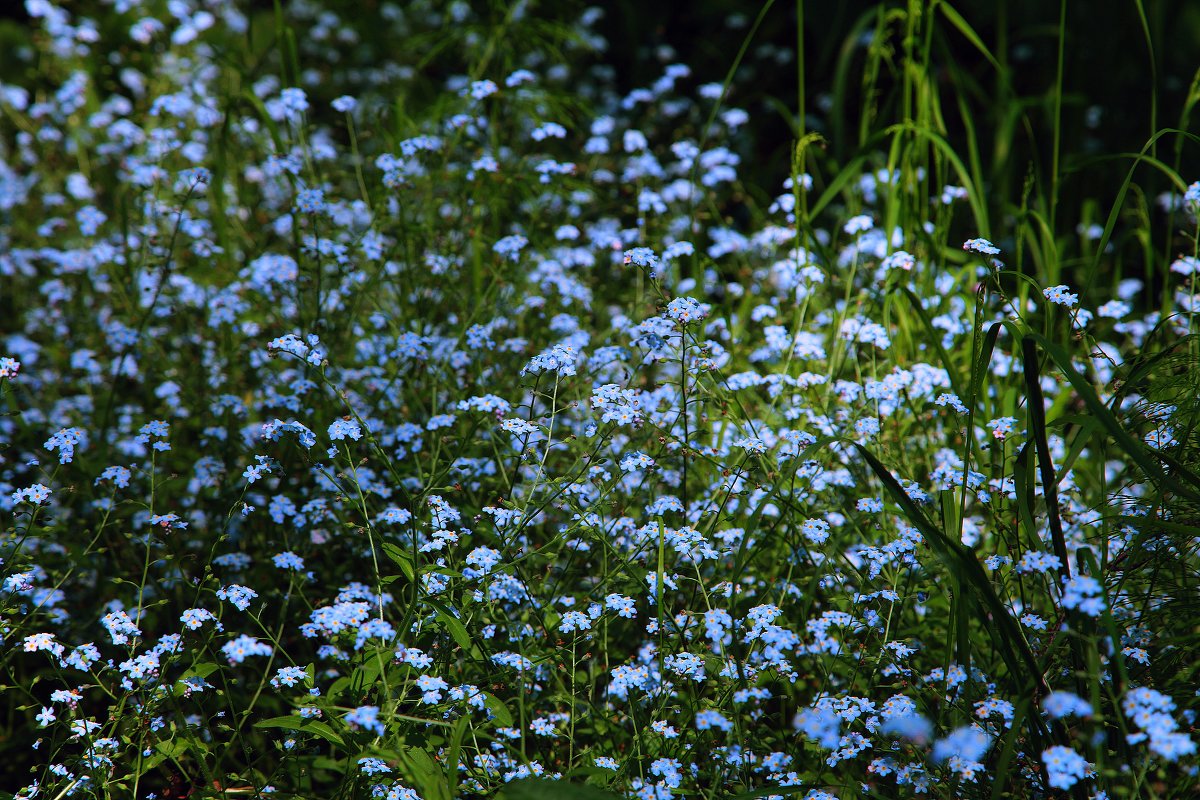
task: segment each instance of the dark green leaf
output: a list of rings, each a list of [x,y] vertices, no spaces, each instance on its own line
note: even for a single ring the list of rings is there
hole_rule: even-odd
[[[503,702],[494,695],[485,692],[485,705],[492,713],[494,717],[494,721],[501,727],[511,727],[513,723],[513,718],[511,713]]]
[[[382,552],[394,563],[399,566],[404,575],[410,582],[415,581],[415,573],[412,556],[406,551],[394,543],[384,542],[381,546]]]
[[[304,719],[293,716],[282,716],[260,721],[254,724],[255,728],[264,729],[277,728],[297,731],[303,733],[309,733],[320,737],[338,746],[344,746],[344,740],[328,724],[314,719]]]

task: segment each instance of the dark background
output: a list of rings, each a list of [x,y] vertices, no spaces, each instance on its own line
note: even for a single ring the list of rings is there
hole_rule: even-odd
[[[1065,25],[1059,25],[1063,5],[1049,0],[956,0],[952,3],[850,0],[804,1],[805,129],[823,135],[825,178],[864,150],[859,132],[864,109],[873,109],[868,128],[875,132],[902,118],[899,106],[903,24],[897,20],[907,8],[924,9],[934,31],[930,71],[944,110],[948,143],[966,159],[965,113],[974,128],[991,220],[999,237],[1031,186],[1030,205],[1045,215],[1056,126],[1061,133],[1056,236],[1070,238],[1079,224],[1104,223],[1133,161],[1155,132],[1168,128],[1195,129],[1187,103],[1200,65],[1200,3],[1195,0],[1065,2]],[[766,3],[731,0],[656,3],[643,0],[605,0],[597,30],[607,41],[606,52],[587,58],[611,71],[621,92],[652,85],[667,63],[684,63],[692,69],[691,83],[722,81]],[[797,135],[797,0],[780,0],[769,5],[741,63],[729,105],[745,109],[752,117],[734,139],[745,156],[738,172],[744,184],[761,199],[779,191]],[[1160,272],[1162,259],[1182,248],[1177,223],[1153,211],[1158,193],[1180,190],[1161,172],[1142,164],[1122,208],[1150,218],[1155,240],[1165,243],[1157,256],[1141,265],[1148,277]],[[380,0],[326,0],[316,5],[354,23],[364,40],[343,53],[343,62],[376,63],[381,55],[398,56],[385,28],[364,22],[379,12]],[[0,0],[0,75],[27,85],[40,79],[34,67],[17,56],[32,43],[23,2]],[[1151,151],[1187,183],[1200,179],[1200,146],[1184,137],[1166,133]],[[454,44],[427,63],[424,94],[412,93],[413,103],[436,102],[443,78],[462,70],[470,55]],[[892,52],[870,99],[863,94],[866,46],[880,18],[892,19],[885,42]],[[566,23],[578,19],[588,2],[531,2],[526,17]],[[476,24],[484,30],[504,17],[508,0],[475,0]],[[946,6],[961,15],[1000,64],[999,70],[948,20]],[[95,0],[67,4],[73,13],[103,20],[112,8]],[[1055,123],[1056,74],[1061,33],[1065,52],[1060,123]],[[275,5],[271,0],[253,0],[240,7],[270,19]],[[352,87],[328,86],[329,99]],[[433,30],[425,45],[436,44],[442,32]],[[303,25],[295,27],[303,49]],[[447,42],[457,30],[446,28]]]
[[[1190,0],[1146,2],[1144,29],[1137,1],[1067,3],[1062,118],[1062,161],[1068,171],[1089,165],[1084,174],[1063,181],[1063,206],[1078,205],[1088,197],[1112,197],[1130,163],[1092,165],[1092,155],[1139,152],[1157,128],[1195,128],[1180,117],[1200,62],[1200,3]],[[662,70],[651,54],[656,45],[669,44],[696,75],[724,76],[762,5],[757,3],[709,2],[664,4],[619,0],[608,4],[600,28],[609,40],[609,59],[625,89],[649,84]],[[1053,93],[1057,70],[1060,6],[1051,0],[960,0],[952,4],[1009,71],[1012,88],[1025,107],[1034,134],[1016,137],[1014,159],[1035,160],[1046,170],[1050,165]],[[791,130],[779,113],[763,111],[766,98],[777,97],[794,110],[796,102],[796,62],[773,68],[751,56],[762,44],[796,52],[796,3],[778,2],[769,9],[748,52],[746,69],[752,71],[753,96],[740,93],[730,101],[753,112],[756,160],[776,175],[786,169]],[[818,97],[833,92],[836,66],[849,37],[866,16],[905,4],[844,0],[808,0],[804,4],[807,105],[811,117]],[[971,109],[985,162],[995,143],[990,137],[998,117],[1008,111],[996,104],[996,69],[937,13],[940,32],[934,51],[944,86],[943,105],[953,107],[950,65],[974,79]],[[823,130],[839,163],[854,155],[858,122],[856,104],[849,102],[840,131],[827,119]],[[1191,143],[1182,149],[1181,174],[1186,181],[1200,179],[1200,148]],[[846,87],[856,91],[861,83],[862,47],[852,57]],[[964,153],[961,125],[948,113],[947,122],[956,151]],[[1173,164],[1176,137],[1163,137],[1158,147],[1160,157]],[[1086,126],[1089,107],[1099,107],[1099,126]],[[726,22],[738,12],[747,24],[732,30]],[[1166,190],[1166,181],[1149,180],[1156,190]],[[753,163],[741,172],[752,180]]]
[[[1187,93],[1200,65],[1200,3],[1190,0],[1067,2],[1064,122],[1064,151],[1079,150],[1084,143],[1084,114],[1089,105],[1103,108],[1101,128],[1088,133],[1098,151],[1109,152],[1138,151],[1151,134],[1151,98],[1156,92],[1158,128],[1178,126]],[[609,41],[603,61],[613,68],[622,91],[649,85],[662,74],[663,61],[654,54],[664,44],[676,52],[672,61],[688,64],[697,78],[716,80],[724,76],[764,3],[733,0],[655,3],[642,0],[607,0],[593,4],[605,11],[596,29]],[[1056,69],[1060,6],[1051,0],[956,0],[952,6],[974,28],[986,46],[1011,68],[1012,83],[1019,97],[1034,100],[1052,90]],[[833,90],[834,70],[847,38],[866,17],[885,9],[903,9],[905,3],[861,0],[804,0],[807,91],[810,115],[816,98]],[[753,96],[742,91],[732,102],[757,112],[765,98],[776,97],[794,110],[796,95],[796,63],[773,66],[755,55],[763,46],[796,53],[796,0],[773,2],[753,39],[742,68],[753,76]],[[970,72],[986,92],[996,84],[994,69],[939,16],[938,24],[947,35],[938,57]],[[753,126],[768,152],[789,139],[788,126],[776,114],[755,114]],[[532,3],[530,13],[565,19],[576,17],[589,3]],[[370,14],[378,0],[330,0],[322,4],[349,19]],[[0,21],[29,23],[22,0],[0,0]],[[0,68],[10,63],[20,27],[7,25],[0,40]],[[271,0],[256,0],[244,6],[270,12]],[[1154,52],[1152,58],[1139,10],[1142,6]],[[501,12],[505,3],[490,3],[492,15]],[[853,72],[848,83],[853,89],[862,76]],[[74,11],[94,3],[65,4]],[[729,25],[733,16],[741,17],[741,26]],[[929,9],[934,4],[913,0]]]

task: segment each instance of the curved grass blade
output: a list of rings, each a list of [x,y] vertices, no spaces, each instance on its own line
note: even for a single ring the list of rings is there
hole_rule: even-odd
[[[996,594],[992,585],[974,553],[959,542],[953,541],[934,525],[902,488],[894,476],[869,450],[857,443],[853,443],[891,495],[922,534],[936,556],[957,580],[960,587],[973,593],[990,614],[996,627],[995,634],[1002,657],[1014,677],[1021,675],[1024,669],[1036,686],[1047,692],[1048,688],[1037,660],[1008,609]]]
[[[1035,518],[1033,514],[1034,498],[1034,487],[1029,464],[1029,446],[1027,442],[1018,452],[1014,461],[1013,474],[1018,520],[1036,543],[1037,540]]]
[[[927,139],[936,149],[942,153],[953,168],[961,185],[966,189],[968,195],[967,200],[981,235],[988,236],[990,227],[986,205],[983,201],[978,187],[971,173],[946,139],[932,129],[909,122],[889,126],[884,133],[889,136],[902,131],[907,131]]]
[[[915,294],[907,286],[900,286],[901,291],[910,301],[916,313],[929,334],[929,340],[947,372],[951,384],[951,388],[958,397],[963,397],[961,382],[950,356],[942,345],[940,333],[933,326],[928,314]]]
[[[1070,578],[1069,560],[1060,516],[1057,489],[1057,481],[1048,445],[1044,400],[1041,389],[1037,350],[1035,341],[1027,336],[1022,339],[1023,370],[1026,386],[1029,430],[1035,445],[1039,463],[1047,518],[1055,554],[1060,560],[1059,575],[1064,578]]]
[[[1130,435],[1088,382],[1074,367],[1065,350],[1036,332],[1031,332],[1026,335],[1041,347],[1053,360],[1091,412],[1108,432],[1120,449],[1142,469],[1148,478],[1182,495],[1200,501],[1200,492],[1186,485],[1172,475],[1167,473],[1150,456],[1146,447]],[[1182,465],[1175,464],[1178,474],[1196,487],[1200,487],[1200,478]]]
[[[1139,163],[1144,160],[1156,165],[1171,177],[1182,192],[1186,187],[1179,176],[1163,164],[1147,154],[1160,138],[1168,134],[1176,134],[1190,139],[1195,142],[1200,142],[1200,137],[1186,131],[1172,128],[1168,128],[1159,131],[1146,143],[1137,155],[1126,155],[1134,160],[1117,194],[1102,234],[1096,245],[1095,255],[1089,268],[1088,277],[1089,283],[1094,277],[1099,267],[1100,261],[1112,236],[1118,220],[1135,171]]]

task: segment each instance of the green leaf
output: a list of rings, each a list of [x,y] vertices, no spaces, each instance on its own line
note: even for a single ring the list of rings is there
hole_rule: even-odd
[[[450,634],[453,639],[464,651],[469,652],[473,650],[474,645],[466,628],[461,621],[457,618],[440,602],[427,598],[423,601],[437,611],[437,618]]]
[[[175,696],[182,696],[190,689],[183,680],[194,677],[206,678],[220,668],[217,664],[210,662],[205,662],[195,665],[183,673],[175,682],[172,690]]]
[[[291,730],[315,735],[341,747],[345,746],[343,739],[326,723],[313,719],[304,719],[294,716],[282,716],[260,721],[254,724],[254,728],[265,729],[273,728]]]
[[[183,673],[180,677],[181,680],[187,678],[197,676],[195,677],[206,678],[220,668],[216,663],[210,662],[204,662],[195,665]]]
[[[953,26],[985,57],[1007,83],[1004,69],[996,58],[986,46],[974,29],[961,14],[947,3],[943,2],[936,6]]]
[[[869,450],[855,442],[855,447],[866,460],[895,501],[901,506],[909,520],[922,534],[935,555],[953,575],[962,593],[972,593],[991,616],[1000,653],[1013,676],[1025,674],[1038,686],[1045,687],[1045,679],[1037,660],[1009,610],[1000,599],[974,553],[960,542],[951,539],[933,524],[908,495],[888,469]]]
[[[1091,416],[1084,416],[1077,422],[1074,414],[1064,417],[1060,417],[1048,424],[1052,427],[1073,423],[1078,425],[1079,429],[1071,443],[1070,449],[1060,468],[1063,475],[1067,474],[1072,468],[1075,462],[1082,453],[1089,440],[1099,428],[1099,424]]]
[[[1023,729],[1022,724],[1032,705],[1032,697],[1026,696],[1018,702],[1015,709],[1014,718],[1009,726],[1008,732],[1003,736],[995,782],[993,786],[992,800],[998,800],[1005,796],[1004,790],[1012,772],[1010,766],[1020,734]]]
[[[863,172],[863,166],[867,160],[865,152],[870,150],[876,143],[876,139],[881,138],[877,135],[863,147],[864,154],[857,155],[838,173],[832,178],[826,188],[814,203],[810,206],[809,213],[810,218],[817,216],[825,206],[832,202],[837,196],[849,183],[853,179],[857,179]]]
[[[411,582],[415,581],[415,573],[413,560],[411,555],[406,551],[394,543],[388,542],[384,542],[381,546],[382,552],[392,561],[399,566],[405,577]]]
[[[156,751],[166,758],[174,759],[183,753],[188,749],[188,745],[186,741],[178,738],[173,738],[157,742],[154,747]]]
[[[422,795],[427,798],[432,798],[448,797],[446,785],[442,782],[442,773],[441,769],[427,752],[419,747],[402,746],[395,751],[401,773],[418,786]]]
[[[985,335],[984,340],[976,361],[972,366],[972,375],[968,403],[969,408],[973,411],[979,398],[979,392],[982,385],[984,375],[989,373],[992,354],[1002,327],[1002,323],[992,323]]]
[[[1029,430],[1033,437],[1039,464],[1048,522],[1055,554],[1060,560],[1059,574],[1064,577],[1069,576],[1069,559],[1059,512],[1057,485],[1058,481],[1053,465],[1048,443],[1044,401],[1041,389],[1037,351],[1035,341],[1027,336],[1022,341],[1023,371],[1026,383]]]
[[[457,796],[458,772],[462,742],[469,720],[468,716],[462,716],[457,720],[452,734],[451,745],[446,762],[446,776],[445,780],[449,788],[449,793],[451,797]]]
[[[1020,527],[1024,529],[1029,537],[1031,549],[1037,550],[1041,549],[1039,532],[1035,520],[1033,507],[1035,495],[1031,468],[1029,468],[1030,448],[1027,442],[1018,452],[1013,463],[1013,474],[1016,499],[1016,505]]]
[[[1118,191],[1100,239],[1096,242],[1094,259],[1088,271],[1089,284],[1098,273],[1100,265],[1120,216],[1130,186],[1138,166],[1143,161],[1152,165],[1164,173],[1181,193],[1186,190],[1186,185],[1179,175],[1164,164],[1151,156],[1146,155],[1161,137],[1170,134],[1188,138],[1195,142],[1200,140],[1196,135],[1183,130],[1164,128],[1155,133],[1136,154],[1117,154],[1108,158],[1130,158],[1134,162],[1130,167],[1121,187]]]
[[[501,727],[511,727],[513,723],[513,718],[511,713],[500,699],[489,693],[485,693],[485,705],[492,713],[494,717],[494,721]]]
[[[979,190],[971,174],[950,143],[934,129],[908,121],[888,126],[884,133],[889,136],[905,133],[914,134],[927,140],[930,145],[941,153],[957,174],[958,183],[965,188],[968,194],[967,201],[981,233],[986,235],[989,229],[987,209]]]
[[[133,770],[133,774],[136,776],[146,775],[168,759],[168,756],[157,751],[148,757],[145,757],[141,760],[139,769]],[[14,796],[11,795],[0,794],[0,800],[8,800]]]

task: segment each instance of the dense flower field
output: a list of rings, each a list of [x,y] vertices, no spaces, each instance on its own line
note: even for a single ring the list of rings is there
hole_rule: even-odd
[[[0,611],[5,733],[1,786],[20,798],[245,797],[444,799],[455,797],[1193,797],[1196,785],[1197,641],[1196,288],[1200,187],[1178,177],[1137,216],[1118,213],[1125,196],[1097,198],[1103,214],[1064,234],[1055,194],[1038,186],[997,216],[977,162],[950,149],[920,53],[896,51],[906,104],[865,134],[859,157],[838,165],[822,148],[821,102],[795,119],[793,168],[760,187],[740,178],[758,110],[739,107],[739,74],[701,75],[660,47],[655,82],[623,92],[604,63],[598,8],[544,19],[519,3],[486,12],[463,3],[387,2],[340,14],[309,1],[256,10],[232,0],[26,1],[32,20],[19,74],[0,75]],[[895,31],[882,18],[856,46],[878,67]],[[919,32],[936,24],[912,3],[897,24]],[[744,48],[729,59],[783,59]]]

